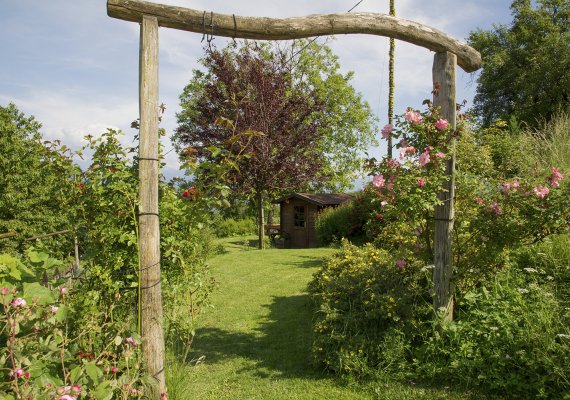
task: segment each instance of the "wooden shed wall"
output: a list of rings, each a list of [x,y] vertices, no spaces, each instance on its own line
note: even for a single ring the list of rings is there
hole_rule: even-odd
[[[291,199],[287,202],[281,202],[281,223],[282,235],[288,237],[286,244],[287,247],[298,248],[317,247],[318,243],[315,226],[316,217],[319,207],[300,199]],[[295,206],[300,207],[304,207],[305,223],[305,227],[298,227],[294,225],[295,213]]]

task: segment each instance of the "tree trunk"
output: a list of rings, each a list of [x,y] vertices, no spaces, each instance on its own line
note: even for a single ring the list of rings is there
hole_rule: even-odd
[[[453,274],[452,255],[452,235],[454,220],[455,178],[455,139],[453,138],[450,145],[451,154],[446,166],[446,173],[449,179],[437,196],[443,203],[435,208],[434,269],[433,278],[435,291],[434,298],[434,307],[437,312],[444,313],[444,320],[453,320],[453,295],[452,278]],[[435,53],[432,73],[434,86],[434,106],[439,107],[440,115],[448,120],[454,132],[456,125],[455,77],[456,65],[456,56],[448,52]]]
[[[144,16],[141,26],[140,61],[140,84],[139,88],[140,110],[139,179],[140,183],[139,194],[139,263],[140,323],[144,364],[147,374],[156,379],[161,393],[166,391],[164,371],[164,343],[162,323],[161,276],[160,269],[160,244],[158,196],[159,165],[158,154],[158,22],[156,17]],[[159,399],[160,392],[151,397]]]
[[[394,104],[395,78],[394,80],[395,55],[395,38],[390,38],[389,59],[389,88],[388,111],[388,123],[393,126]],[[392,159],[393,151],[393,143],[392,134],[388,138],[388,158]],[[390,0],[390,11],[389,9],[390,16],[395,16],[395,9],[394,0]]]
[[[262,191],[258,191],[256,197],[257,197],[258,215],[258,248],[263,250],[265,246],[264,239],[265,238],[264,221],[263,197]]]

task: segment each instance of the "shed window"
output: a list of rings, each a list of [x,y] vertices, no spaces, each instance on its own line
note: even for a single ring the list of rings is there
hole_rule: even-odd
[[[305,207],[303,206],[294,206],[294,226],[297,227],[305,227]]]

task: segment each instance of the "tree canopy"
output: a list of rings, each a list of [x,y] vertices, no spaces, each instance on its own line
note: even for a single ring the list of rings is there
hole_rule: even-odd
[[[474,111],[486,127],[498,118],[507,119],[514,118],[535,128],[543,120],[550,120],[551,116],[560,109],[567,110],[570,104],[570,3],[566,0],[539,0],[535,2],[528,0],[514,0],[511,6],[513,21],[510,26],[498,25],[488,31],[480,29],[472,32],[469,37],[469,44],[481,52],[484,63],[483,69],[478,79],[477,93],[474,100]]]

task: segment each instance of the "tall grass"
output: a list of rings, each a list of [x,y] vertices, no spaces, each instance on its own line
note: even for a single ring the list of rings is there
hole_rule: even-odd
[[[564,112],[560,112],[549,121],[542,124],[538,129],[525,131],[524,136],[526,140],[525,146],[527,151],[529,166],[539,166],[545,169],[556,167],[565,172],[570,174],[570,115]]]

